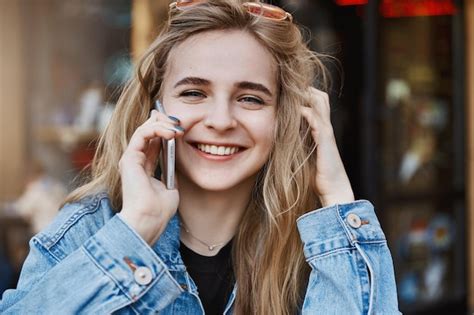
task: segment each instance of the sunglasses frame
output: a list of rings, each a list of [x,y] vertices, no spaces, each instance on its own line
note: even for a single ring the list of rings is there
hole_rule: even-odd
[[[259,2],[246,2],[242,4],[246,9],[249,14],[259,17],[274,21],[282,21],[289,20],[290,22],[294,21],[292,15],[281,8],[270,4]],[[207,0],[179,0],[174,2],[169,5],[170,9],[176,8],[180,10],[185,10],[196,5],[207,2]],[[262,11],[259,13],[254,12],[251,10],[258,10],[258,9]],[[278,15],[281,17],[274,17]]]

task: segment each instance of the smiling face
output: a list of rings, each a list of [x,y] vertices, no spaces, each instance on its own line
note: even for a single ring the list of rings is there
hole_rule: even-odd
[[[186,131],[183,137],[177,139],[176,170],[179,182],[190,181],[202,189],[216,191],[231,189],[240,185],[253,185],[256,175],[267,160],[273,144],[273,137],[276,120],[276,105],[277,99],[276,68],[271,54],[254,37],[243,31],[228,30],[224,31],[211,31],[192,36],[174,48],[170,53],[167,69],[162,88],[162,100],[168,114],[178,117]]]

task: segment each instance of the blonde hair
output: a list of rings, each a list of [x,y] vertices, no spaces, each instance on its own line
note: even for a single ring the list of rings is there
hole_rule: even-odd
[[[259,172],[251,198],[235,237],[232,256],[237,287],[237,295],[234,309],[236,314],[292,314],[297,312],[303,300],[309,268],[305,261],[296,223],[296,218],[319,205],[314,190],[314,180],[316,172],[315,159],[309,157],[314,153],[315,147],[308,124],[300,115],[299,106],[307,106],[307,88],[316,82],[320,88],[327,84],[326,72],[319,55],[309,50],[303,38],[301,28],[289,21],[276,22],[248,14],[238,0],[210,0],[186,10],[171,12],[169,22],[138,63],[136,74],[124,88],[110,123],[99,141],[87,183],[78,188],[69,195],[66,202],[72,202],[99,191],[107,191],[114,209],[121,209],[121,184],[118,169],[118,163],[135,129],[147,119],[154,100],[158,98],[171,49],[191,36],[205,31],[238,29],[247,32],[256,38],[273,56],[277,66],[279,93],[277,109],[277,126],[274,137],[275,142],[267,162]]]

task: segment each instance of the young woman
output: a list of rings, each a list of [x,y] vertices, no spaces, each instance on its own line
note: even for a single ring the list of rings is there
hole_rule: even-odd
[[[233,0],[184,0],[170,5],[170,19],[166,28],[157,38],[139,64],[137,74],[124,90],[111,122],[101,139],[93,165],[91,180],[71,194],[54,222],[31,240],[31,251],[25,263],[17,289],[6,291],[0,306],[1,314],[35,313],[40,314],[132,314],[223,314],[399,314],[392,262],[385,238],[369,201],[356,201],[338,152],[330,120],[328,95],[312,86],[315,81],[321,89],[327,80],[320,59],[306,47],[300,31],[289,14],[277,7],[256,3],[243,3]],[[176,139],[176,169],[177,189],[169,190],[154,175],[161,139]],[[169,116],[153,110],[155,100],[160,100]]]

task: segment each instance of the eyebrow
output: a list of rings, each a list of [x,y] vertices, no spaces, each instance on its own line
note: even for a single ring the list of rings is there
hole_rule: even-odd
[[[175,84],[174,87],[175,88],[182,85],[210,85],[211,83],[210,81],[202,78],[196,77],[186,77],[182,79]]]
[[[264,93],[270,97],[272,97],[272,94],[269,89],[262,84],[248,81],[243,81],[235,84],[236,87],[241,89],[245,89],[259,91]],[[201,85],[208,86],[212,84],[209,80],[197,77],[186,77],[178,81],[174,86],[175,89],[179,86],[184,85]]]
[[[245,89],[254,90],[262,92],[266,94],[270,97],[272,97],[272,94],[269,89],[262,84],[258,83],[251,82],[247,81],[245,81],[237,83],[234,85],[241,89]]]

